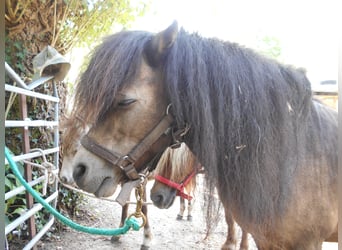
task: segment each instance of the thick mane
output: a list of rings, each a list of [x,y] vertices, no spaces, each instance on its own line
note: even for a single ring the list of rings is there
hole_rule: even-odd
[[[147,40],[151,38],[152,34],[141,31],[123,31],[105,38],[104,40],[94,51],[86,71],[82,74],[77,84],[73,113],[79,114],[88,124],[101,120],[110,108],[112,108],[118,90],[126,83],[133,79],[141,62],[141,57],[144,46]]]
[[[281,214],[287,204],[287,198],[291,188],[291,176],[297,168],[304,164],[304,160],[300,157],[306,153],[308,140],[302,136],[306,130],[311,130],[312,142],[317,139],[316,130],[306,125],[311,120],[312,104],[312,97],[310,84],[303,71],[287,66],[282,65],[275,61],[264,57],[250,50],[228,42],[205,38],[181,30],[163,65],[163,72],[166,86],[178,124],[190,123],[191,129],[184,140],[205,167],[210,181],[209,185],[212,189],[218,182],[227,201],[237,201],[244,209],[244,218],[251,221],[266,223],[270,223],[276,212]],[[313,153],[320,149],[310,146],[314,148]]]

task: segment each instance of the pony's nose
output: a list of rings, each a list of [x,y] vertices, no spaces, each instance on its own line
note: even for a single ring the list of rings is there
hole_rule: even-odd
[[[164,198],[164,196],[162,194],[158,193],[155,193],[151,194],[151,200],[153,201],[154,205],[158,206],[157,207],[163,204]]]
[[[69,181],[68,178],[65,176],[60,176],[60,179],[62,183],[69,184],[70,183],[70,179]]]
[[[62,169],[59,173],[59,177],[60,181],[64,184],[73,185],[74,183],[73,176],[72,178],[72,173],[66,171],[65,172],[63,168]]]
[[[86,166],[82,164],[80,164],[76,166],[73,172],[73,177],[76,183],[79,183],[85,175],[86,171]]]
[[[74,181],[72,177],[64,176],[65,175],[60,175],[59,177],[61,182],[64,184],[70,185],[74,185]]]

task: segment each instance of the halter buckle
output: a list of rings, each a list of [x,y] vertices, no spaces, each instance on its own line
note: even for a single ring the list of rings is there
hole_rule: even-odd
[[[182,137],[183,137],[187,134],[190,129],[190,125],[189,124],[185,124],[185,127],[176,131],[171,130],[172,136],[173,144],[169,146],[173,149],[178,148],[180,147],[183,140],[182,141]]]
[[[118,159],[118,161],[116,165],[122,170],[125,170],[125,167],[128,165],[133,163],[133,161],[131,161],[128,155],[126,155]],[[130,164],[124,165],[122,164],[126,161],[130,162],[128,163]]]

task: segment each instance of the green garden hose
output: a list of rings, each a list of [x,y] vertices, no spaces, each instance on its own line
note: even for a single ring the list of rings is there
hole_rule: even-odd
[[[124,226],[120,228],[115,229],[99,228],[88,227],[77,224],[61,214],[40,196],[25,180],[21,175],[14,160],[13,160],[7,147],[5,147],[5,156],[14,174],[19,180],[26,189],[35,199],[37,201],[54,216],[64,224],[78,231],[79,231],[91,234],[102,235],[118,235],[125,234],[131,228],[136,231],[140,230],[140,225],[136,219],[132,217],[126,219]]]

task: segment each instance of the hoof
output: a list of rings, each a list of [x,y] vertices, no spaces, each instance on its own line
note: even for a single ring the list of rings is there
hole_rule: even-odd
[[[183,220],[183,216],[182,216],[178,214],[176,220]]]
[[[141,249],[140,247],[141,250],[146,250],[150,249],[150,247],[145,245],[141,245]]]
[[[112,236],[111,239],[111,243],[114,243],[119,242],[120,236]]]
[[[188,215],[187,218],[188,221],[192,221],[192,218],[194,218],[190,215]]]

